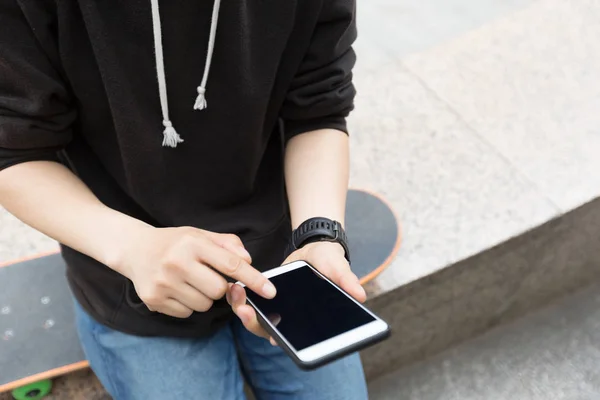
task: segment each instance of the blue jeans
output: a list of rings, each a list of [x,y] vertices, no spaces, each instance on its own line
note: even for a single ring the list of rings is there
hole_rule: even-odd
[[[208,338],[188,339],[157,337],[137,337],[113,330],[95,321],[76,303],[76,318],[79,335],[85,354],[98,378],[115,400],[193,399],[198,400],[231,400],[244,399],[244,377],[258,400],[335,400],[364,400],[368,398],[365,380],[359,356],[355,354],[316,370],[308,372],[300,370],[280,348],[271,346],[269,342],[248,332],[237,318],[224,328]]]

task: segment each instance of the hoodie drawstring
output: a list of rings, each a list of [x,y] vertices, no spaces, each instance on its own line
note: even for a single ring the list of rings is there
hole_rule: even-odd
[[[221,0],[215,0],[211,21],[211,25],[209,39],[207,54],[202,82],[197,88],[198,95],[194,105],[194,110],[202,110],[207,107],[206,96],[205,97],[207,83],[209,75],[214,48],[217,28],[218,24],[219,12]]]
[[[182,143],[183,140],[174,128],[169,116],[168,99],[164,63],[164,57],[162,43],[162,34],[160,14],[158,0],[151,0],[154,41],[157,76],[158,81],[160,101],[162,112],[164,130],[162,146],[175,148],[178,143]],[[194,110],[202,110],[207,107],[206,96],[206,87],[209,75],[214,48],[221,0],[215,0],[213,8],[207,55],[202,82],[197,88],[198,95],[194,105]]]

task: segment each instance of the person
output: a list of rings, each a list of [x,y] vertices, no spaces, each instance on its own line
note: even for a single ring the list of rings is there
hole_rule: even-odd
[[[0,6],[0,204],[19,219],[58,241],[67,265],[67,278],[74,296],[78,332],[86,356],[102,384],[115,399],[243,399],[245,380],[259,399],[366,399],[367,391],[361,362],[357,353],[311,372],[300,371],[279,347],[272,345],[245,299],[245,289],[231,283],[238,280],[267,299],[276,295],[276,288],[260,272],[293,260],[307,260],[362,303],[367,298],[356,276],[351,272],[343,242],[314,230],[314,225],[343,227],[349,176],[349,141],[346,120],[355,105],[352,72],[356,58],[352,46],[357,35],[355,0],[237,1],[186,1],[4,0]],[[293,231],[301,228],[308,233],[300,244],[291,240]]]

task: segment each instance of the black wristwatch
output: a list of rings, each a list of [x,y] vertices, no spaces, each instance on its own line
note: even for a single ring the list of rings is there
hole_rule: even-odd
[[[350,255],[348,245],[348,240],[345,232],[342,226],[339,222],[323,217],[315,217],[305,221],[296,229],[292,233],[286,254],[287,255],[309,243],[320,241],[327,241],[339,243],[344,249],[346,258],[350,263]]]

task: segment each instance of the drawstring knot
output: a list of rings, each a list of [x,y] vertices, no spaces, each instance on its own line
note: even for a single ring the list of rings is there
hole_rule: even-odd
[[[163,123],[165,129],[163,132],[163,139],[162,146],[167,147],[176,148],[177,144],[183,142],[183,140],[177,132],[173,126],[172,122],[168,120],[164,120]]]
[[[195,102],[194,106],[194,110],[202,110],[206,108],[207,108],[207,103],[205,95],[206,91],[205,87],[199,86],[197,89],[198,95]]]

